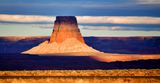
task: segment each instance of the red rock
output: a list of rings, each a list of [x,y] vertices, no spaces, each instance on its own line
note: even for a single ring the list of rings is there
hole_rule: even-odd
[[[34,47],[26,51],[22,52],[24,54],[49,54],[62,53],[66,53],[64,54],[69,53],[69,54],[71,53],[81,53],[81,55],[89,55],[93,53],[98,53],[100,52],[96,50],[91,47],[90,47],[86,44],[85,43],[83,38],[78,27],[77,21],[75,16],[57,16],[56,19],[54,26],[54,29],[50,38],[50,41],[45,41],[37,46]],[[78,55],[80,54],[76,54]]]
[[[74,38],[78,40],[82,43],[84,43],[84,40],[82,36],[78,27],[77,21],[75,16],[58,16],[57,15],[56,20],[54,24],[54,29],[50,38],[50,42],[48,43],[58,42],[56,43],[61,43],[67,39],[70,38]]]

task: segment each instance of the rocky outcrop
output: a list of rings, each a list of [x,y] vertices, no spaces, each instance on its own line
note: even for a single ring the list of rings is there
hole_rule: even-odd
[[[22,53],[27,54],[49,54],[66,53],[64,54],[69,53],[81,53],[81,55],[88,55],[93,53],[97,53],[100,52],[90,47],[86,44],[85,43],[83,38],[78,27],[78,26],[77,22],[76,17],[72,16],[57,16],[56,19],[54,26],[54,29],[51,36],[49,41],[46,41],[37,46],[36,46],[31,49],[24,52]]]
[[[50,43],[57,42],[57,43],[61,43],[67,39],[70,38],[74,38],[78,40],[82,43],[84,43],[83,37],[82,36],[78,27],[77,21],[75,16],[58,16],[57,15],[56,20],[54,24],[54,29],[50,38]]]

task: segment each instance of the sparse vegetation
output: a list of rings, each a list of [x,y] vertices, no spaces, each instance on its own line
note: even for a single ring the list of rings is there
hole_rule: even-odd
[[[34,70],[30,71],[26,70],[22,71],[0,71],[0,76],[160,76],[160,69],[148,69],[150,70],[144,69],[128,69],[120,70],[117,69],[113,70]]]
[[[27,82],[34,83],[52,83],[50,82],[59,83],[107,83],[105,82],[110,83],[159,83],[160,79],[159,77],[160,75],[160,69],[148,69],[150,70],[144,69],[134,69],[124,70],[120,70],[116,69],[118,70],[43,70],[25,71],[0,71],[0,83],[29,83]]]

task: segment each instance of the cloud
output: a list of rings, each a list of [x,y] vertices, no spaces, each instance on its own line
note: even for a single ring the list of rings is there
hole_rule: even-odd
[[[160,24],[160,17],[152,17],[136,16],[77,16],[78,22],[81,24]],[[14,15],[0,14],[0,21],[5,22],[53,22],[55,20],[55,16],[38,16],[34,15],[36,16],[32,15]]]
[[[160,28],[159,27],[155,28],[148,28],[140,27],[136,28],[131,26],[87,26],[81,25],[78,27],[82,30],[102,30],[115,31],[119,31],[123,30],[122,31],[126,30],[129,31],[127,30],[136,31],[160,31]]]
[[[27,15],[10,15],[4,14],[0,14],[0,21],[11,22],[52,22],[56,19],[54,17],[50,16],[41,16]]]
[[[160,24],[160,18],[158,17],[149,17],[135,16],[79,16],[77,17],[80,24],[81,23],[93,23],[94,24],[99,23],[106,24],[104,23],[117,24]]]
[[[80,25],[80,27],[79,25],[80,29],[87,30],[121,30],[125,27],[117,26],[86,26]]]
[[[140,4],[160,4],[160,0],[137,0],[137,3]]]

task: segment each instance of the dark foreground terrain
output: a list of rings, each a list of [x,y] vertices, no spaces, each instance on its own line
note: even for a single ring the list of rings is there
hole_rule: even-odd
[[[88,56],[41,56],[31,55],[13,54],[5,55],[7,54],[3,55],[0,55],[0,70],[91,70],[100,69],[104,70],[113,69],[158,69],[156,68],[160,69],[160,60],[140,60],[136,61],[120,62],[100,62],[93,59]]]

